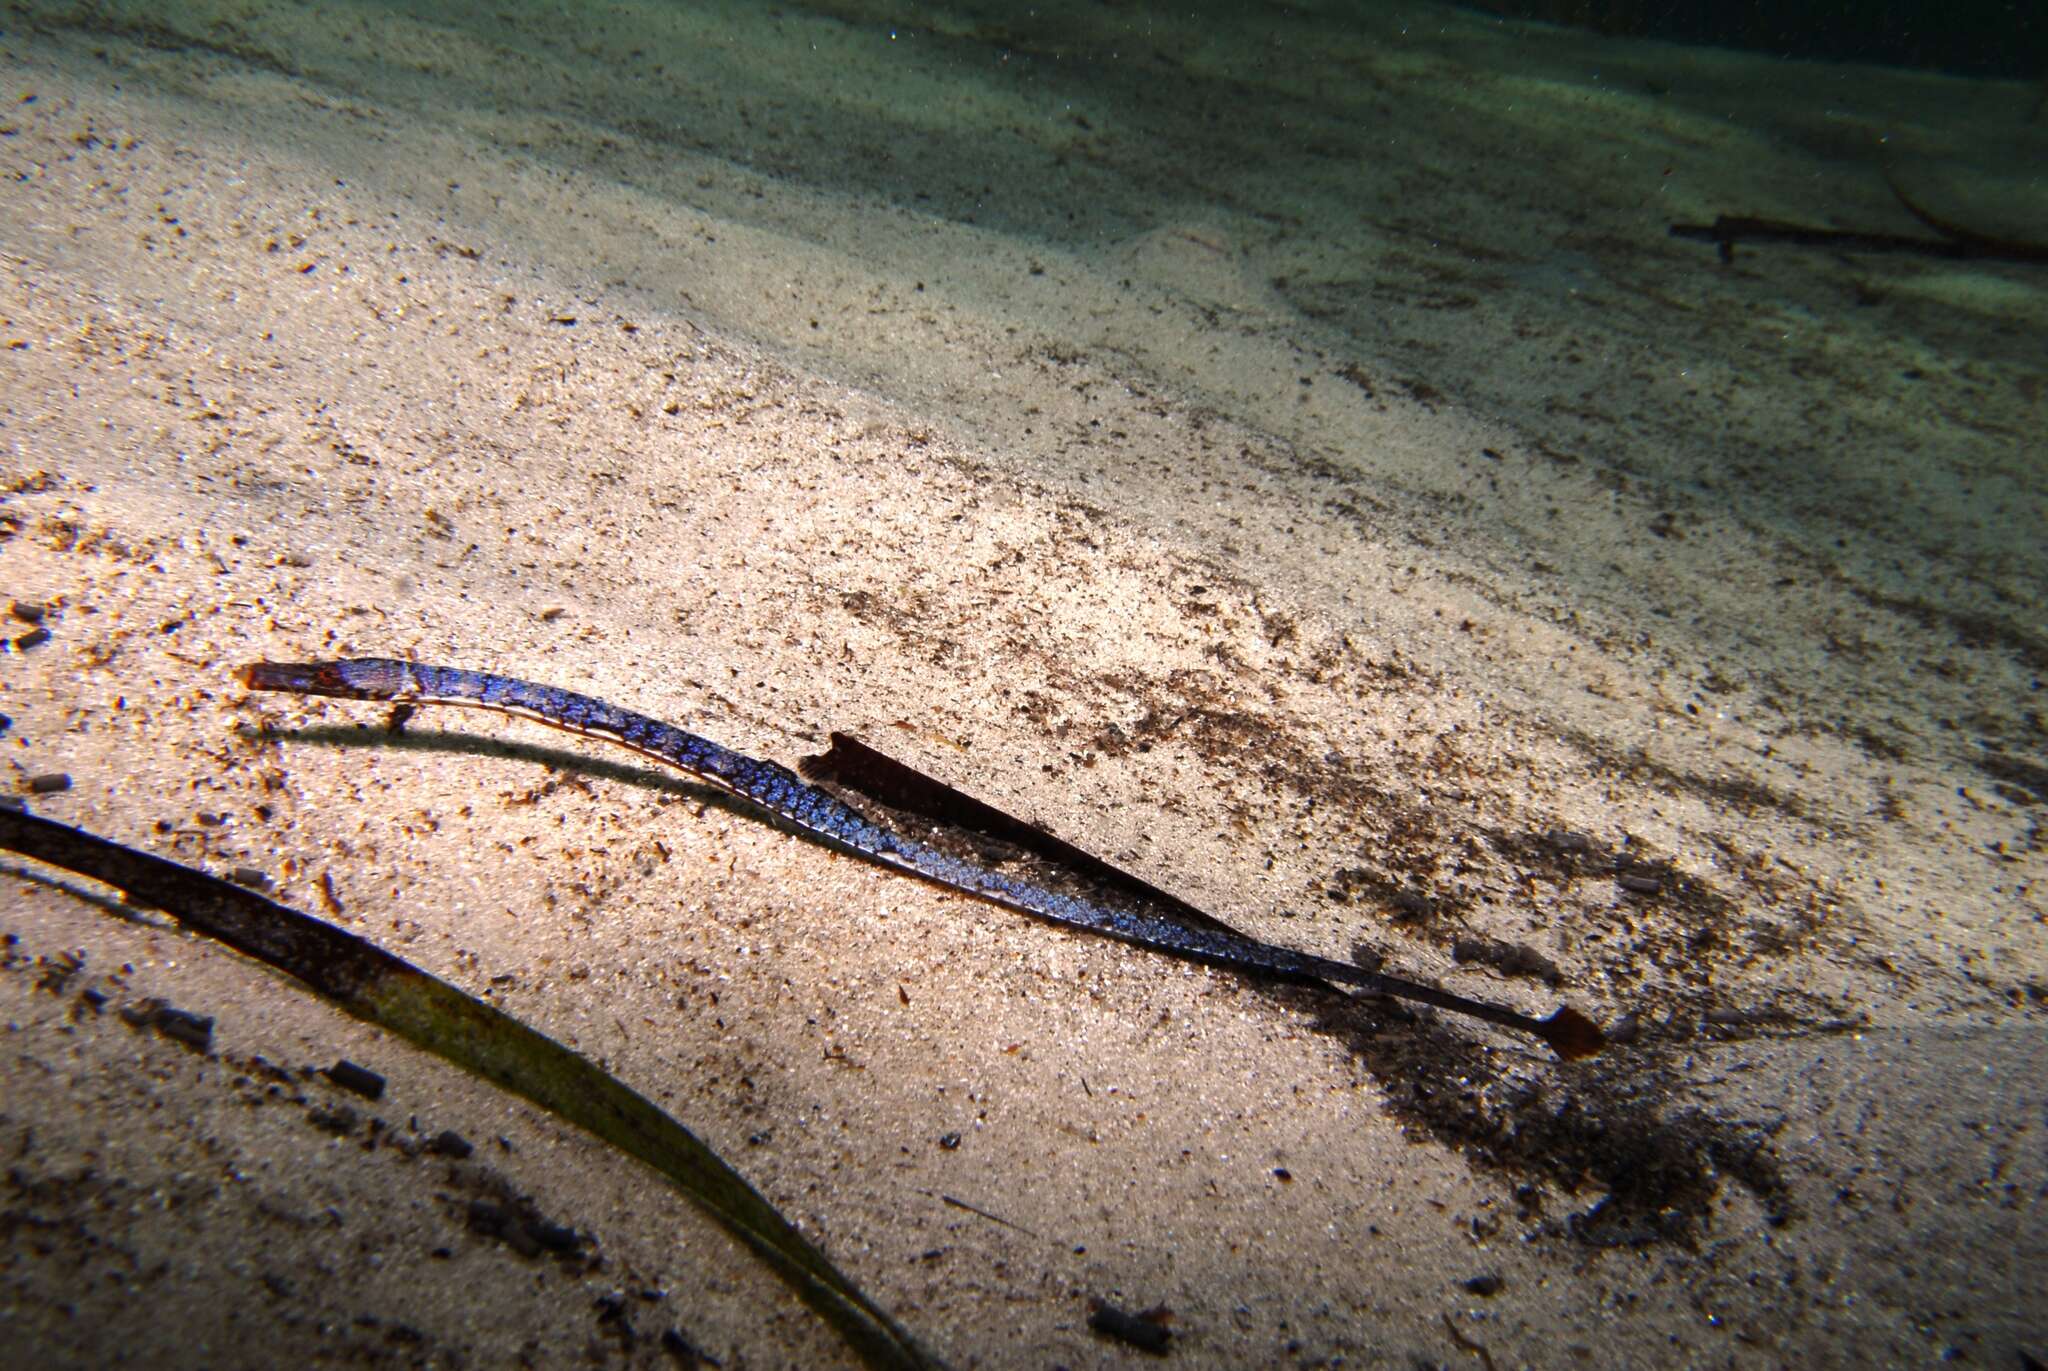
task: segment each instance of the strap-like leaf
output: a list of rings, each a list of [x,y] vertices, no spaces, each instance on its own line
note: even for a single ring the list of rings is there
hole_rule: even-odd
[[[778,1273],[871,1367],[923,1369],[942,1365],[848,1280],[743,1178],[697,1137],[650,1102],[576,1053],[361,938],[213,876],[25,812],[0,807],[0,846],[120,889],[129,902],[156,909],[306,984],[339,1007],[536,1104],[653,1167]]]

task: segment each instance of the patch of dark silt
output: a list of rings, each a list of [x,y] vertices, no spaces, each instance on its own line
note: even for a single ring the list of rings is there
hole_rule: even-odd
[[[1459,1149],[1477,1166],[1514,1184],[1524,1215],[1533,1218],[1543,1207],[1535,1182],[1560,1192],[1574,1208],[1564,1215],[1543,1215],[1542,1228],[1591,1246],[1698,1245],[1721,1186],[1731,1180],[1753,1193],[1773,1227],[1797,1218],[1766,1125],[1716,1117],[1690,1103],[1671,1064],[1680,1045],[1651,1038],[1572,1065],[1539,1061],[1526,1054],[1494,1050],[1461,1029],[1397,1005],[1361,998],[1329,1009],[1318,1027],[1347,1041],[1384,1096],[1388,1111],[1415,1135]]]

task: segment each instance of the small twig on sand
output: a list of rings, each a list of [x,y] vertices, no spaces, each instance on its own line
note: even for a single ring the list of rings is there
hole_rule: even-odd
[[[1934,215],[1915,202],[1887,175],[1887,183],[1905,211],[1942,237],[1825,229],[1766,218],[1720,215],[1710,224],[1673,224],[1668,228],[1671,237],[1715,243],[1722,262],[1732,262],[1736,243],[1778,243],[1853,253],[1901,253],[1951,260],[1988,261],[2048,265],[2048,244],[1985,235]]]

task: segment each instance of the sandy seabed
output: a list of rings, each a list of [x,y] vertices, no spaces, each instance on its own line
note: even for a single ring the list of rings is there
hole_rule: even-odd
[[[1087,1330],[1090,1301],[1172,1312],[1173,1361],[1228,1366],[2014,1365],[2047,1355],[2048,945],[2044,916],[2048,293],[2040,269],[1748,248],[1728,264],[1665,229],[1727,212],[1909,234],[1893,189],[1992,233],[2038,227],[2048,135],[2021,86],[1606,41],[1420,4],[1216,14],[863,6],[222,4],[11,4],[0,29],[0,594],[20,612],[0,665],[5,783],[39,813],[224,874],[237,870],[596,1058],[717,1147],[927,1346],[956,1366],[1121,1366],[1137,1355]],[[848,1353],[740,1249],[637,1164],[157,917],[20,861],[0,870],[0,1341],[58,1365],[674,1364],[688,1343],[731,1367],[833,1365]],[[1260,982],[1062,931],[835,856],[620,760],[496,716],[422,717],[395,739],[374,707],[247,694],[237,664],[353,654],[407,655],[579,688],[789,763],[843,729],[1051,829],[1256,935],[1543,1012],[1570,1002],[1630,1039],[1581,1064],[1477,1024]],[[129,1021],[152,998],[216,1020],[203,1051]],[[479,1203],[575,1231],[564,1254],[477,1225]],[[387,1077],[373,1104],[316,1073],[344,1058]]]

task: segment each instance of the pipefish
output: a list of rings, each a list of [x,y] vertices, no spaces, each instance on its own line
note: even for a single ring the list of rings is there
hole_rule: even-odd
[[[237,673],[248,689],[411,705],[438,704],[482,709],[533,720],[586,737],[619,744],[733,796],[828,847],[1008,908],[1157,951],[1248,972],[1317,980],[1426,1004],[1532,1034],[1567,1060],[1594,1054],[1605,1042],[1599,1026],[1567,1005],[1541,1020],[1445,990],[1251,938],[1221,927],[1199,927],[1059,890],[1002,871],[889,828],[779,764],[750,757],[669,724],[580,693],[490,673],[383,658],[356,658],[298,663],[252,662]]]

